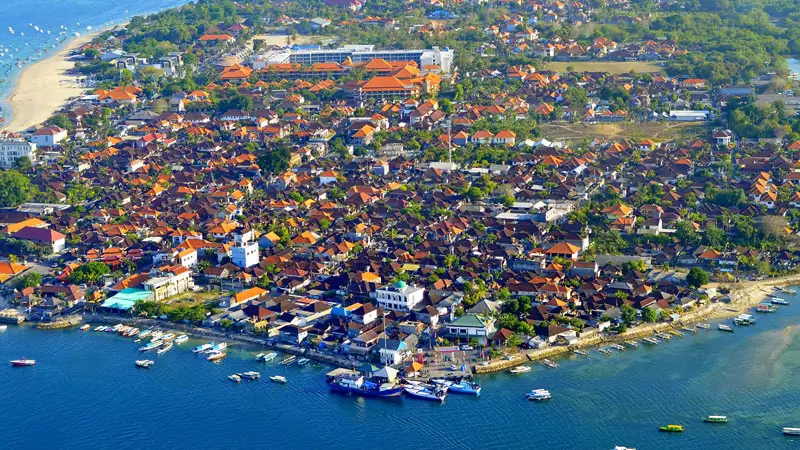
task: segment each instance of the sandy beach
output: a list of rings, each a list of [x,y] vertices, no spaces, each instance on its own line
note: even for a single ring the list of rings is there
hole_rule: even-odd
[[[83,94],[85,89],[78,86],[74,77],[65,73],[74,67],[74,62],[67,60],[69,53],[87,43],[102,31],[98,31],[75,38],[57,52],[46,59],[37,62],[24,69],[20,76],[16,86],[6,101],[12,111],[11,120],[0,125],[0,129],[18,132],[23,131],[46,120],[65,104],[69,98]]]

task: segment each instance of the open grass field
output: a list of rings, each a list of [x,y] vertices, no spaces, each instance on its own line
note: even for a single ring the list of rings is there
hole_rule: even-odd
[[[543,136],[549,140],[572,141],[590,140],[596,137],[603,139],[616,138],[645,139],[650,138],[657,142],[676,141],[687,141],[699,137],[708,138],[709,129],[706,124],[666,122],[644,123],[618,122],[614,123],[588,124],[582,123],[573,124],[563,123],[543,123],[540,128]]]
[[[628,62],[600,61],[574,61],[570,62],[549,62],[545,64],[542,70],[549,70],[559,72],[567,72],[567,66],[572,67],[574,71],[581,72],[608,72],[614,74],[627,73],[633,71],[637,73],[651,73],[663,71],[661,67],[657,62],[642,62],[638,61]]]

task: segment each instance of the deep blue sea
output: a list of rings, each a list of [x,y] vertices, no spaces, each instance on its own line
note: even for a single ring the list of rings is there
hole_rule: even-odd
[[[323,378],[330,366],[281,366],[276,362],[264,364],[253,361],[256,349],[235,349],[218,365],[191,354],[193,340],[163,355],[148,354],[157,364],[148,370],[134,368],[134,361],[143,357],[134,342],[115,334],[77,331],[43,331],[12,326],[0,336],[0,447],[18,449],[82,449],[99,446],[117,449],[363,448],[428,449],[609,449],[616,445],[647,449],[777,449],[800,448],[800,440],[781,435],[782,426],[800,426],[800,338],[800,296],[786,296],[795,304],[760,318],[758,325],[727,334],[713,329],[654,346],[645,345],[606,357],[593,349],[589,358],[564,357],[555,371],[536,364],[531,372],[520,375],[498,374],[479,378],[484,390],[480,398],[450,395],[442,406],[415,399],[369,399],[330,393]],[[259,369],[264,379],[235,385],[226,378],[229,373]],[[532,388],[548,388],[554,395],[548,403],[528,403],[522,396]],[[33,368],[12,368],[6,361],[24,356],[38,360]],[[669,423],[683,424],[687,430],[681,434],[658,433],[657,426]],[[701,417],[713,414],[728,415],[729,424],[702,424]],[[288,385],[275,385],[265,378],[276,373],[288,377]]]
[[[52,53],[67,40],[75,37],[75,33],[83,34],[124,21],[136,15],[151,13],[185,4],[187,0],[0,0],[0,99],[5,99],[14,85],[21,70],[17,65],[27,61],[29,65],[36,60],[45,58]]]

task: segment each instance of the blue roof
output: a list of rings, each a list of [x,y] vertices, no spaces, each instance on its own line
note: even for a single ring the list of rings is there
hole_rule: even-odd
[[[103,307],[129,311],[137,301],[142,301],[150,299],[153,296],[151,292],[144,290],[131,288],[127,288],[104,301],[101,306]]]

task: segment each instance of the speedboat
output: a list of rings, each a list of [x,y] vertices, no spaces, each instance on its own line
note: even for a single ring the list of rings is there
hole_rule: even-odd
[[[33,366],[37,363],[35,362],[37,361],[25,358],[21,358],[23,359],[16,360],[12,360],[10,361],[13,367],[18,367]]]
[[[530,392],[526,394],[526,398],[530,401],[544,401],[549,400],[552,398],[551,394],[548,390],[544,389],[535,389]]]
[[[166,341],[170,341],[174,339],[175,339],[176,335],[172,333],[166,333],[168,334],[164,334],[161,338],[161,340]]]
[[[707,330],[710,329],[710,325],[706,323],[701,323],[696,325],[699,329],[700,328]]]
[[[239,374],[232,374],[228,376],[228,379],[237,383],[241,382],[242,379]]]
[[[728,325],[720,324],[719,323],[718,328],[720,331],[731,332],[731,333],[734,332],[734,329]]]
[[[438,389],[432,390],[425,388],[413,386],[409,386],[404,388],[405,393],[411,397],[430,401],[434,401],[443,402],[446,397],[446,392],[442,390]]]
[[[151,329],[147,329],[142,331],[138,334],[139,339],[140,338],[145,338],[149,336],[152,332],[152,330]]]
[[[173,344],[172,342],[168,342],[164,345],[159,349],[158,348],[157,354],[161,354],[165,353],[173,348]]]
[[[287,379],[285,377],[277,375],[275,375],[268,378],[273,382],[281,384],[285,384],[287,383]]]
[[[180,344],[184,342],[188,341],[189,337],[186,335],[179,335],[181,336],[177,336],[174,341],[176,344]]]
[[[148,368],[154,365],[156,363],[152,360],[139,360],[135,361],[136,366],[142,368]]]
[[[152,341],[143,346],[138,349],[143,352],[159,348],[163,345],[163,341]]]
[[[86,331],[90,329],[90,325],[88,324],[86,324],[80,327],[81,332],[82,331]]]
[[[216,350],[209,352],[207,357],[206,358],[207,361],[216,361],[224,359],[227,355],[226,353]]]
[[[770,299],[772,304],[777,305],[783,305],[788,306],[789,304],[789,302],[784,299],[775,297],[771,297]]]
[[[263,354],[260,359],[256,358],[260,361],[264,362],[268,362],[273,360],[278,356],[278,352],[268,352],[270,353]]]
[[[726,416],[714,415],[710,415],[708,416],[703,418],[703,421],[709,423],[727,423],[727,418]]]
[[[209,350],[213,347],[214,343],[213,342],[211,343],[203,344],[195,347],[193,350],[193,353],[201,353],[205,352]]]
[[[800,428],[784,427],[782,431],[784,435],[800,435]]]
[[[659,431],[666,432],[682,432],[685,430],[684,429],[682,425],[672,424],[667,424],[669,425],[659,427]]]
[[[517,374],[526,373],[531,371],[531,367],[530,366],[520,365],[509,370],[509,373],[513,374]]]
[[[297,360],[297,364],[302,366],[308,364],[310,361],[310,359],[306,358],[301,358]]]
[[[212,350],[221,351],[227,348],[227,344],[225,342],[221,342],[223,343],[216,344],[212,346]]]
[[[253,371],[249,371],[240,374],[241,377],[250,380],[254,380],[259,379],[261,375],[259,372]]]
[[[481,390],[481,386],[475,383],[464,381],[457,383],[451,383],[448,388],[448,392],[460,394],[476,395],[480,395]]]
[[[0,331],[5,331],[9,328],[8,327],[7,325],[0,325]]]

